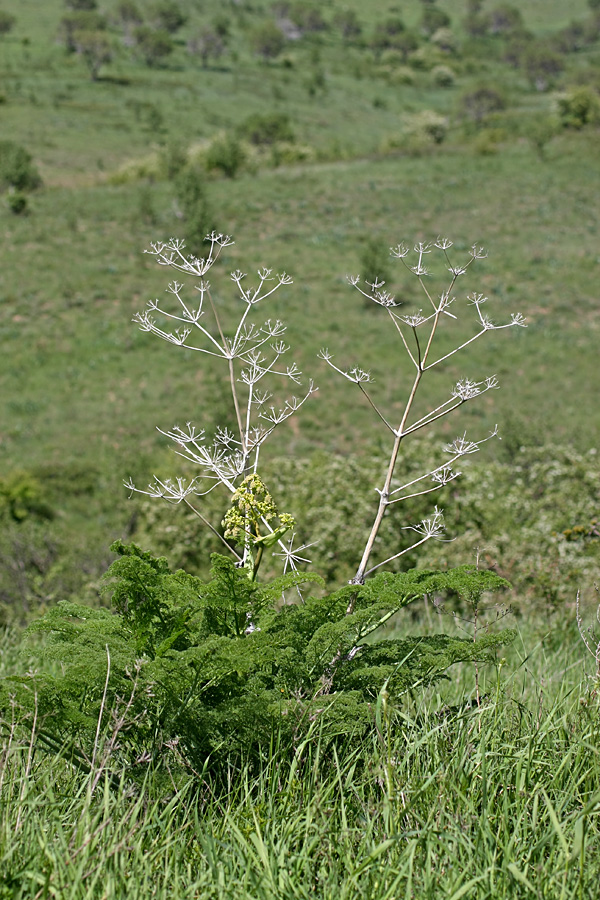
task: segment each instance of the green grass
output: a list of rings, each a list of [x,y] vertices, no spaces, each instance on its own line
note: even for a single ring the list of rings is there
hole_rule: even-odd
[[[131,790],[124,771],[116,791],[98,764],[88,777],[73,771],[65,761],[30,749],[27,736],[31,721],[16,730],[3,722],[0,810],[1,896],[99,900],[125,896],[133,898],[337,898],[383,900],[397,898],[549,898],[595,898],[599,875],[600,752],[597,703],[582,680],[581,643],[570,628],[559,640],[548,637],[535,645],[535,631],[527,630],[500,671],[483,674],[480,707],[475,701],[471,670],[456,671],[447,689],[403,703],[388,726],[366,743],[327,750],[316,731],[298,743],[293,759],[280,758],[272,747],[258,770],[232,768],[222,784],[205,775],[191,776],[187,785],[170,788],[151,771],[141,790]],[[15,640],[4,639],[4,671],[10,669]]]

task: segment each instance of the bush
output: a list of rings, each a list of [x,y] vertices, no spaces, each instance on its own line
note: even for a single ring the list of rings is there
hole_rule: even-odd
[[[294,132],[292,128],[289,115],[284,113],[273,113],[269,114],[253,114],[246,118],[238,127],[237,132],[239,136],[258,146],[265,145],[271,145],[277,142],[293,143],[295,139]]]
[[[73,36],[73,42],[74,48],[84,61],[90,73],[91,78],[93,81],[97,80],[98,74],[101,66],[111,61],[113,57],[113,50],[111,42],[103,31],[76,31]]]
[[[16,22],[16,17],[13,15],[2,10],[0,10],[0,36],[7,34],[12,30]]]
[[[434,5],[428,5],[424,7],[420,22],[420,27],[423,33],[429,36],[440,29],[447,29],[451,23],[450,17],[445,11]]]
[[[432,44],[433,44],[441,50],[448,53],[453,53],[457,50],[458,44],[455,34],[449,28],[439,28],[430,38]]]
[[[29,153],[21,146],[11,141],[0,141],[0,191],[5,191],[12,188],[17,191],[23,192],[35,190],[41,186],[42,181]]]
[[[16,215],[23,215],[29,212],[28,200],[27,195],[20,191],[10,190],[7,196],[7,200],[8,206],[11,212]]]
[[[183,231],[187,246],[191,251],[199,254],[207,234],[214,230],[214,217],[207,194],[204,178],[198,168],[191,165],[187,165],[180,170],[175,181],[175,192],[183,215],[184,223]]]
[[[560,121],[563,126],[569,128],[581,129],[589,125],[594,126],[600,124],[600,98],[597,92],[587,86],[581,86],[570,91],[558,98],[558,108]]]
[[[99,724],[113,735],[111,767],[127,770],[129,779],[143,779],[149,764],[177,773],[182,769],[224,771],[232,756],[259,759],[261,749],[275,733],[290,748],[318,717],[325,740],[333,735],[359,736],[374,726],[374,707],[383,689],[392,701],[414,686],[436,682],[457,661],[493,659],[495,648],[512,637],[481,634],[478,640],[440,636],[366,641],[397,611],[433,592],[441,597],[455,594],[476,603],[483,592],[507,586],[499,576],[469,567],[438,573],[427,571],[377,575],[366,585],[351,585],[321,597],[306,596],[303,603],[289,602],[290,593],[307,583],[323,584],[317,575],[291,573],[262,586],[252,582],[226,558],[213,554],[211,577],[206,583],[182,571],[172,572],[165,559],[157,559],[135,546],[117,542],[111,549],[120,556],[107,571],[104,590],[111,596],[114,613],[63,601],[32,626],[29,632],[44,635],[42,656],[55,667],[24,679],[0,683],[0,709],[7,710],[13,696],[26,709],[35,703],[41,725],[37,737],[49,747],[68,746],[72,763],[93,759]]]
[[[449,88],[454,86],[455,82],[455,75],[453,70],[447,66],[443,65],[439,65],[434,67],[431,73],[433,84],[437,87]]]
[[[219,170],[228,178],[235,178],[235,177],[245,161],[245,154],[242,146],[239,140],[233,135],[229,134],[216,137],[211,143],[205,154],[205,163],[208,171],[215,170]]]

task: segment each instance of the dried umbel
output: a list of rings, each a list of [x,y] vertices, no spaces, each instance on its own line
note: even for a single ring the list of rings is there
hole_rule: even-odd
[[[146,490],[139,490],[130,480],[127,484],[130,490],[174,502],[184,502],[222,541],[254,579],[263,547],[278,544],[287,564],[294,568],[297,552],[281,539],[292,526],[292,520],[280,516],[277,523],[264,507],[263,486],[259,487],[258,471],[261,448],[276,428],[294,414],[317,389],[310,380],[300,397],[291,396],[279,405],[274,405],[271,387],[276,380],[301,385],[301,373],[295,363],[285,363],[289,347],[282,339],[287,327],[279,320],[267,319],[258,325],[250,318],[256,308],[282,287],[293,283],[287,273],[273,274],[271,269],[259,269],[257,283],[247,287],[244,274],[237,270],[230,275],[240,299],[240,317],[228,331],[206,277],[224,248],[234,243],[229,236],[213,233],[207,237],[209,251],[204,259],[185,254],[185,244],[178,240],[153,244],[149,252],[156,257],[158,264],[195,278],[194,293],[190,301],[184,294],[184,285],[176,281],[170,283],[166,291],[176,300],[168,309],[157,300],[150,302],[146,310],[133,317],[141,329],[177,346],[223,360],[227,364],[236,431],[219,427],[211,438],[189,421],[185,427],[176,426],[163,433],[175,443],[179,454],[199,467],[200,473],[190,482],[182,478],[163,480],[155,477]],[[193,504],[192,500],[206,495],[220,485],[228,491],[243,523],[224,538]],[[241,503],[240,484],[256,498],[254,503]],[[229,535],[241,545],[241,553],[237,553],[226,540]]]
[[[406,527],[415,531],[418,537],[414,544],[374,565],[369,564],[383,516],[389,506],[416,496],[435,492],[461,474],[452,467],[460,457],[477,452],[481,445],[497,434],[497,430],[479,440],[467,439],[466,434],[456,439],[445,448],[450,458],[440,466],[397,487],[392,487],[401,445],[406,438],[450,414],[467,402],[499,386],[496,376],[491,374],[478,381],[465,378],[459,380],[449,391],[449,397],[420,417],[415,414],[415,402],[424,377],[432,370],[452,358],[488,332],[526,325],[522,314],[512,314],[509,323],[495,324],[484,311],[488,298],[478,292],[467,295],[468,304],[475,310],[475,333],[448,352],[436,352],[438,335],[449,320],[456,320],[458,304],[454,292],[457,282],[475,262],[486,258],[484,250],[474,244],[467,259],[458,265],[451,260],[449,253],[453,243],[447,239],[438,239],[432,243],[418,243],[414,248],[414,261],[411,265],[410,249],[403,245],[392,248],[391,253],[420,284],[426,306],[416,314],[404,315],[398,310],[402,303],[385,290],[385,282],[377,280],[367,284],[368,291],[361,287],[359,277],[349,277],[348,281],[364,295],[386,311],[415,372],[401,405],[402,410],[397,422],[377,404],[365,386],[372,380],[369,372],[358,365],[346,370],[336,366],[329,350],[323,349],[320,354],[330,367],[359,388],[384,426],[392,436],[392,447],[382,487],[376,489],[379,496],[378,509],[353,582],[360,585],[374,571],[430,539],[441,539],[443,532],[442,512],[436,507],[432,515],[417,525]],[[449,275],[439,293],[429,288],[426,280],[433,274],[426,262],[428,256],[437,251]]]

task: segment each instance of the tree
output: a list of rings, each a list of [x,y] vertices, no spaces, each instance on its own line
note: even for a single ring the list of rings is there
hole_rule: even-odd
[[[251,44],[255,54],[261,57],[266,61],[271,59],[275,59],[283,51],[286,42],[284,36],[273,20],[269,20],[254,30],[251,35]]]
[[[4,11],[0,10],[0,36],[9,33],[13,28],[16,22],[16,17],[13,15]]]
[[[484,86],[482,86],[472,91],[463,94],[460,104],[464,116],[472,121],[479,126],[489,114],[505,109],[506,102],[503,96],[496,88]]]
[[[191,252],[199,253],[207,234],[211,233],[214,228],[214,215],[206,193],[205,178],[197,168],[191,165],[185,165],[178,174],[175,180],[175,190],[184,220],[184,234],[187,246]]]
[[[98,73],[102,65],[111,61],[113,57],[113,49],[110,41],[105,32],[101,31],[78,31],[73,35],[73,40],[76,51],[81,57],[89,69],[92,81],[97,81]]]
[[[152,29],[147,26],[140,26],[134,30],[134,37],[137,50],[142,57],[144,61],[150,68],[159,65],[173,51],[174,47],[173,42],[168,32],[161,30],[156,30]]]
[[[189,40],[187,44],[188,52],[192,55],[199,56],[202,62],[202,65],[205,69],[211,58],[217,60],[222,56],[226,49],[223,37],[219,34],[215,28],[209,26],[204,28],[194,37]]]
[[[143,16],[135,0],[121,0],[117,5],[115,13],[117,18],[121,25],[127,28],[143,24]]]
[[[187,16],[175,0],[162,0],[153,7],[153,17],[158,29],[166,31],[169,34],[173,34],[183,26],[187,20]]]
[[[539,44],[531,47],[525,52],[522,63],[523,67],[532,86],[539,91],[545,91],[550,88],[555,77],[563,71],[564,64],[560,55],[554,52],[548,47]]]
[[[434,5],[428,5],[424,7],[420,24],[421,30],[427,35],[431,35],[441,28],[448,28],[451,23],[450,16],[443,10]]]
[[[523,30],[523,20],[521,10],[506,3],[492,9],[489,13],[489,31],[495,35],[509,34]]]
[[[333,21],[334,25],[340,32],[344,41],[349,42],[355,40],[361,36],[362,32],[362,27],[355,10],[340,10],[334,17]]]
[[[97,0],[65,0],[65,6],[70,9],[76,11],[92,11],[96,9],[98,5]]]
[[[63,44],[69,53],[76,52],[75,34],[79,32],[95,32],[104,31],[107,26],[105,18],[95,11],[89,10],[83,10],[79,11],[74,11],[62,17],[59,24],[58,41]]]

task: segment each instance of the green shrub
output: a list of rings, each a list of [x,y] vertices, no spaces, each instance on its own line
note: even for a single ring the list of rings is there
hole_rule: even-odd
[[[12,30],[16,22],[16,17],[10,13],[5,12],[4,10],[0,10],[0,36],[7,34]]]
[[[21,191],[16,191],[13,189],[8,192],[7,199],[8,206],[11,212],[16,215],[25,215],[29,210],[27,195]]]
[[[455,82],[455,73],[450,67],[443,65],[439,65],[432,68],[431,76],[433,84],[437,87],[449,88],[454,86]]]
[[[226,134],[217,137],[212,141],[205,154],[205,164],[208,171],[215,170],[219,170],[228,178],[235,178],[235,177],[245,161],[245,155],[243,147],[239,140],[233,134]]]
[[[242,138],[257,146],[266,145],[271,145],[277,142],[294,143],[295,137],[289,115],[285,113],[257,114],[249,115],[238,127],[237,133]]]
[[[563,126],[569,128],[581,129],[586,126],[600,124],[600,98],[598,94],[593,88],[586,86],[581,86],[566,93],[558,98],[558,108],[560,121]]]
[[[152,16],[157,29],[172,34],[179,30],[187,21],[187,16],[183,11],[179,3],[174,0],[160,0],[152,7]]]
[[[11,141],[0,141],[0,191],[11,189],[21,192],[31,191],[41,187],[42,181],[30,154],[21,146]]]
[[[176,176],[175,185],[176,195],[183,215],[184,225],[183,231],[187,246],[191,252],[200,253],[205,236],[214,230],[214,215],[207,194],[205,182],[205,177],[198,167],[191,165],[185,165]]]
[[[423,10],[420,22],[420,27],[424,34],[429,36],[440,29],[448,29],[451,23],[450,16],[442,9],[434,5],[426,5]]]
[[[374,726],[377,697],[384,688],[392,702],[409,689],[438,681],[456,661],[491,659],[497,646],[511,638],[481,634],[477,641],[440,636],[377,641],[377,633],[396,612],[427,595],[445,596],[455,594],[476,603],[483,592],[505,588],[507,583],[494,574],[465,567],[442,573],[417,570],[397,575],[383,572],[362,586],[350,585],[324,596],[293,599],[297,589],[308,582],[322,584],[317,575],[291,573],[262,586],[252,582],[229,559],[213,554],[211,580],[202,581],[181,571],[172,572],[164,559],[157,559],[135,546],[117,542],[112,549],[120,555],[107,572],[105,589],[112,597],[113,612],[62,601],[31,627],[29,632],[45,635],[41,651],[46,664],[28,679],[6,678],[0,685],[0,709],[5,713],[15,695],[22,707],[36,706],[39,721],[38,740],[52,749],[63,747],[73,763],[85,769],[95,757],[99,730],[112,736],[111,768],[126,768],[129,778],[143,777],[149,763],[176,773],[181,767],[223,769],[232,756],[256,757],[274,733],[292,747],[317,717],[324,739],[336,735],[360,735]]]

